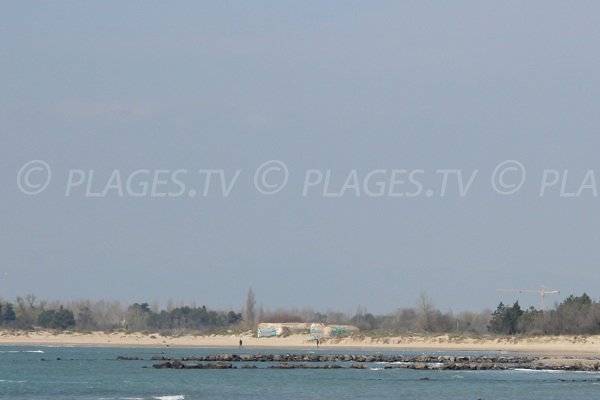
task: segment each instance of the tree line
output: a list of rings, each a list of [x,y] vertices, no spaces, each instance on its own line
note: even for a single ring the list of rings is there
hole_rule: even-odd
[[[532,307],[523,310],[517,301],[511,306],[506,306],[501,302],[493,313],[489,325],[489,332],[512,335],[517,334],[544,335],[575,334],[600,334],[600,303],[594,300],[584,292],[581,296],[570,295],[553,309],[543,312]]]
[[[550,310],[543,312],[534,308],[522,309],[517,301],[511,307],[500,303],[495,311],[485,310],[478,312],[465,311],[457,314],[439,311],[426,294],[422,294],[414,307],[399,308],[393,313],[376,315],[367,311],[365,307],[359,307],[353,315],[333,310],[322,312],[309,309],[284,309],[266,310],[261,306],[257,307],[255,294],[250,287],[245,307],[239,310],[215,310],[202,306],[167,303],[166,309],[160,309],[157,304],[142,302],[124,306],[117,302],[81,300],[63,303],[38,300],[35,295],[20,296],[13,302],[0,300],[0,327],[16,329],[29,329],[44,328],[60,330],[97,331],[111,331],[118,330],[134,332],[150,331],[171,334],[182,332],[208,333],[254,329],[259,322],[300,322],[354,325],[362,331],[380,334],[434,333],[460,333],[479,334],[490,333],[507,335],[522,334],[536,335],[547,334],[600,334],[600,303],[584,293],[580,296],[569,296]]]
[[[147,331],[164,332],[170,334],[180,331],[210,332],[239,326],[242,321],[242,314],[234,311],[224,311],[210,310],[205,306],[172,305],[168,304],[167,309],[159,310],[157,305],[151,305],[145,302],[141,303],[135,303],[125,307],[118,302],[80,300],[63,304],[36,299],[36,295],[28,295],[24,297],[17,297],[16,302],[0,301],[0,326],[7,328],[20,329],[29,329],[44,328],[61,330],[104,331],[124,330],[134,332]]]

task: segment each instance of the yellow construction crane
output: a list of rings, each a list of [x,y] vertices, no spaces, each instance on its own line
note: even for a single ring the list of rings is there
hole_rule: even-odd
[[[545,308],[544,299],[546,295],[551,294],[559,294],[560,292],[561,291],[554,290],[550,291],[545,289],[544,285],[541,285],[540,289],[497,289],[497,291],[509,292],[528,293],[536,293],[540,294],[540,299],[541,311],[544,312]]]

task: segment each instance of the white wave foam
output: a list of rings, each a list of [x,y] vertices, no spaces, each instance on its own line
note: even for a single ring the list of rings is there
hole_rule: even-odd
[[[431,367],[443,367],[444,365],[445,364],[438,362],[434,362],[436,363],[428,363],[427,365]]]
[[[0,351],[0,353],[44,353],[44,351],[42,350],[8,350],[4,351]]]
[[[550,373],[566,373],[587,374],[591,374],[596,375],[600,374],[600,372],[598,371],[582,371],[564,370],[542,369],[537,370],[533,369],[519,368],[514,368],[516,369],[512,369],[512,371],[523,372],[528,372],[535,373],[539,372]]]
[[[520,368],[516,368],[512,370],[514,371],[521,372],[527,372],[536,373],[540,372],[549,373],[556,373],[575,372],[573,371],[558,370],[546,369],[532,369]]]
[[[153,399],[160,400],[184,400],[186,396],[182,395],[170,395],[172,396],[166,395],[168,396],[154,396]]]

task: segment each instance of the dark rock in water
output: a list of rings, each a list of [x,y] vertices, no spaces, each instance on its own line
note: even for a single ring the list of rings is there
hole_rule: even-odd
[[[133,361],[142,360],[139,357],[135,356],[119,356],[118,355],[117,360],[128,361]]]
[[[291,369],[296,368],[298,367],[292,364],[284,363],[280,363],[275,366],[271,366],[270,368],[283,369]]]
[[[166,362],[153,365],[153,368],[160,369],[232,369],[233,367],[232,363],[219,361],[220,362],[214,362],[202,364],[203,363],[191,364],[185,364],[178,360],[171,362]]]

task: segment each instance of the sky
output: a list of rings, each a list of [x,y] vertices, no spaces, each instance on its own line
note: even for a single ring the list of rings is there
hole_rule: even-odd
[[[522,305],[539,305],[539,295],[497,291],[501,288],[558,289],[561,295],[547,295],[547,304],[584,291],[598,299],[600,204],[596,183],[600,183],[600,3],[547,1],[513,2],[346,1],[164,2],[155,1],[49,2],[17,1],[0,5],[0,296],[8,300],[31,292],[45,299],[115,299],[125,303],[175,300],[222,309],[243,308],[249,286],[265,308],[293,307],[354,312],[359,305],[379,314],[414,305],[424,291],[441,310],[480,310],[519,299]]]

